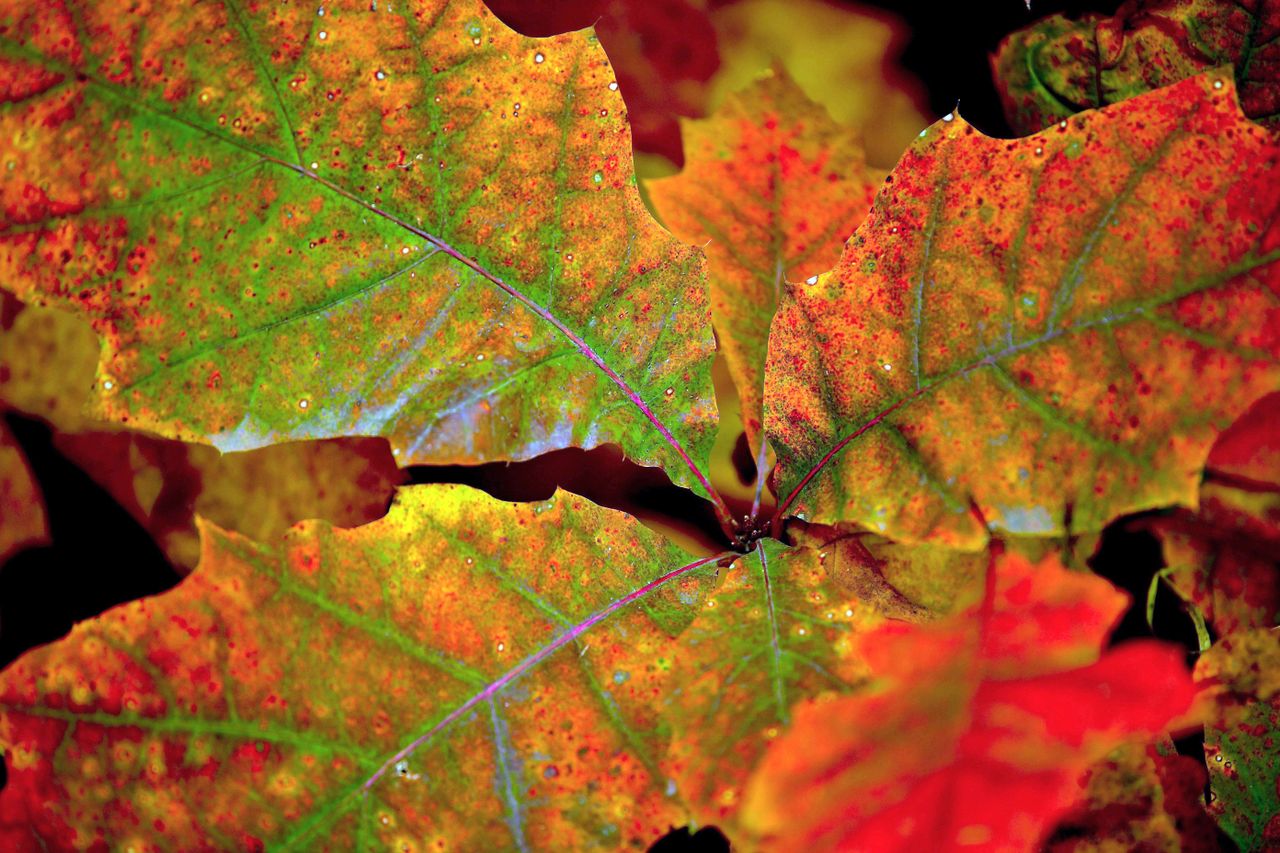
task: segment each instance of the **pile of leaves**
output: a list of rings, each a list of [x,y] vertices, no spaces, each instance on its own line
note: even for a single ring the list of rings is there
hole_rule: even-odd
[[[1002,44],[992,68],[1018,139],[986,137],[956,112],[893,137],[914,116],[919,90],[891,66],[894,40],[884,19],[762,0],[493,4],[521,36],[477,0],[162,4],[0,1],[0,287],[0,548],[5,669],[0,674],[0,848],[7,850],[541,850],[645,848],[673,827],[716,825],[742,850],[1270,849],[1280,845],[1280,631],[1280,136],[1280,11],[1265,2],[1130,2],[1113,18],[1047,19]],[[19,632],[48,601],[9,594],[48,548],[68,546],[40,492],[49,458],[113,498],[175,576],[117,592],[118,607]],[[862,64],[856,96],[824,84],[791,34],[821,30]],[[1117,534],[1154,543],[1160,571],[1107,578],[1090,568]],[[539,500],[493,485],[550,459],[585,472]],[[1175,617],[1194,627],[1190,648],[1122,628]],[[89,541],[75,552],[96,584],[110,590],[118,563]],[[635,176],[629,115],[644,127],[640,150],[684,165]],[[647,503],[600,480],[625,477],[666,498]],[[856,51],[838,35],[871,33]]]

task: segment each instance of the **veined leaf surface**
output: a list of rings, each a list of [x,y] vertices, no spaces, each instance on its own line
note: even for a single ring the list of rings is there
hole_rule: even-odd
[[[1064,122],[1031,138],[1004,141],[985,137],[954,115],[928,128],[899,164],[833,274],[790,290],[771,327],[765,429],[778,452],[782,505],[807,508],[819,522],[855,521],[901,541],[931,539],[973,549],[993,530],[1043,536],[1098,529],[1121,513],[1174,504],[1195,505],[1202,464],[1216,435],[1254,400],[1280,384],[1280,147],[1269,133],[1240,114],[1229,79],[1207,75]]]
[[[76,307],[105,339],[95,409],[108,418],[234,451],[297,438],[360,434],[388,436],[402,464],[527,458],[550,448],[617,442],[637,461],[662,465],[681,483],[707,486],[698,468],[714,436],[710,373],[712,351],[702,257],[663,233],[644,211],[634,184],[629,135],[608,62],[586,32],[538,41],[513,34],[476,0],[423,0],[375,6],[355,0],[303,7],[228,0],[199,6],[80,2],[47,10],[16,2],[0,4],[0,57],[9,80],[0,125],[9,177],[3,186],[0,271],[22,298]]]
[[[835,122],[779,69],[727,98],[708,120],[682,120],[686,164],[679,175],[646,183],[649,196],[664,223],[681,239],[704,248],[708,258],[712,309],[718,340],[742,401],[744,426],[752,442],[758,444],[769,323],[784,285],[834,268],[844,243],[869,209],[877,182],[869,171],[856,132]]]
[[[652,706],[671,666],[671,638],[698,612],[703,584],[714,575],[629,517],[562,493],[541,504],[508,505],[461,486],[406,488],[386,519],[349,531],[309,522],[267,546],[205,524],[203,557],[198,569],[170,593],[122,606],[76,627],[66,639],[29,653],[0,675],[0,737],[11,776],[0,801],[0,846],[11,850],[38,841],[56,850],[132,842],[154,849],[431,849],[436,840],[465,849],[579,849],[651,840],[680,818],[678,790],[657,769],[667,733]]]
[[[1115,16],[1087,15],[1073,21],[1062,15],[1053,15],[1003,40],[991,62],[1009,122],[1019,133],[1032,133],[1082,110],[1119,102],[1218,67],[1229,66],[1235,70],[1242,107],[1247,116],[1271,126],[1280,121],[1280,6],[1267,0],[1140,0],[1123,4]]]
[[[681,636],[681,647],[662,708],[672,723],[673,737],[669,757],[670,770],[699,822],[735,828],[729,836],[737,838],[746,783],[771,742],[787,731],[795,704],[819,695],[845,693],[867,677],[865,665],[850,654],[858,636],[890,618],[921,617],[919,609],[887,599],[871,600],[842,589],[828,564],[838,562],[839,543],[826,550],[784,547],[772,541],[734,563]]]

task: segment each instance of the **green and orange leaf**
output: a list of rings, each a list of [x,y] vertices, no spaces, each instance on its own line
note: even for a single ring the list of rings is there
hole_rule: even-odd
[[[903,158],[832,274],[789,290],[771,328],[765,430],[778,451],[782,506],[806,509],[814,520],[856,522],[900,541],[931,540],[979,548],[991,530],[1042,537],[1097,530],[1121,513],[1196,501],[1201,467],[1217,434],[1253,401],[1280,385],[1280,144],[1241,114],[1229,80],[1207,75],[1074,119],[1020,141],[987,139],[955,115],[933,125]]]
[[[9,170],[1,198],[0,271],[21,298],[81,311],[105,341],[92,406],[104,418],[233,451],[304,438],[356,435],[387,436],[402,464],[527,458],[552,448],[618,443],[637,461],[666,467],[679,482],[707,488],[700,467],[714,437],[715,411],[709,376],[712,348],[701,256],[667,236],[647,215],[634,184],[628,128],[606,57],[584,32],[538,41],[513,34],[475,0],[434,0],[376,8],[354,0],[304,8],[231,1],[189,8],[79,2],[45,12],[15,1],[0,6],[0,58],[10,79],[0,129]]]
[[[130,842],[146,849],[431,849],[439,841],[465,849],[576,849],[649,841],[682,815],[676,787],[657,770],[668,728],[652,709],[672,666],[671,640],[698,611],[710,573],[628,517],[563,494],[540,504],[508,505],[463,487],[429,486],[405,489],[387,518],[351,531],[307,522],[274,543],[259,544],[205,523],[200,567],[171,592],[117,608],[80,625],[64,640],[30,653],[0,675],[0,738],[11,774],[0,803],[0,840],[4,849],[75,848]]]
[[[100,344],[85,322],[61,310],[26,306],[14,312],[11,325],[0,338],[0,406],[45,419],[55,428],[53,446],[110,494],[153,536],[175,567],[184,572],[194,567],[200,555],[195,515],[260,541],[272,540],[303,519],[323,519],[339,526],[355,526],[383,516],[396,486],[405,479],[383,439],[342,438],[281,444],[244,452],[223,454],[211,447],[168,440],[83,417],[79,414],[91,387]],[[43,531],[43,500],[30,479],[20,449],[0,436],[0,481],[6,503],[0,531],[0,555],[6,541],[39,544]]]
[[[859,635],[891,618],[922,618],[920,610],[893,598],[867,599],[839,587],[832,569],[839,549],[785,548],[771,541],[722,571],[723,578],[679,640],[681,646],[661,708],[673,727],[668,765],[697,822],[736,828],[748,815],[742,811],[745,786],[771,742],[786,732],[794,704],[821,694],[847,692],[866,678],[865,665],[848,654]]]

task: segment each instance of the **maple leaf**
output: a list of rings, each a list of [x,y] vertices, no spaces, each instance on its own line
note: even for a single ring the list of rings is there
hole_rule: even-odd
[[[1205,77],[1108,110],[1028,141],[983,140],[952,116],[909,153],[832,276],[787,290],[768,345],[765,431],[782,445],[783,508],[732,532],[744,554],[691,559],[634,520],[562,493],[546,503],[511,505],[460,487],[407,488],[386,519],[349,531],[312,521],[259,543],[203,522],[200,566],[173,591],[112,610],[0,673],[0,736],[12,780],[0,800],[0,839],[15,847],[410,847],[569,849],[645,844],[669,825],[710,817],[776,835],[799,801],[806,810],[786,832],[860,832],[844,808],[912,811],[941,841],[982,841],[984,829],[957,825],[941,790],[978,767],[1017,771],[957,796],[995,837],[1033,843],[1078,795],[1077,777],[1115,744],[1160,731],[1190,702],[1190,684],[1173,650],[1140,643],[1097,657],[1124,597],[1094,576],[1005,556],[982,603],[932,627],[889,625],[962,608],[987,535],[1080,533],[1132,509],[1190,500],[1210,441],[1232,416],[1276,384],[1276,144],[1240,115],[1231,85]],[[539,42],[510,35],[477,5],[439,0],[406,7],[8,8],[0,16],[14,180],[4,186],[0,265],[26,299],[77,306],[106,340],[95,391],[97,412],[227,448],[349,432],[385,435],[408,462],[528,458],[550,448],[611,442],[725,506],[700,469],[714,426],[702,256],[662,234],[640,206],[611,70],[585,33]],[[860,763],[815,793],[807,785],[825,759],[859,740],[898,745],[891,761]],[[835,529],[791,524],[799,547],[784,548],[783,515],[801,506]],[[855,796],[865,779],[894,785]]]
[[[702,247],[708,258],[712,314],[718,342],[742,402],[744,427],[752,444],[760,448],[761,404],[769,323],[785,281],[798,281],[834,267],[845,241],[869,209],[878,181],[867,169],[857,133],[834,122],[823,108],[812,101],[779,69],[726,99],[709,120],[683,122],[686,164],[679,175],[645,184],[658,217],[682,240]]]
[[[978,844],[993,849],[1030,849],[1079,795],[1078,776],[1117,745],[1159,732],[1190,708],[1195,692],[1178,650],[1153,642],[1133,642],[1098,657],[1107,633],[1126,605],[1126,596],[1099,578],[1066,570],[1054,558],[1037,565],[1008,554],[992,561],[984,602],[958,616],[929,626],[890,625],[857,638],[857,648],[879,680],[874,690],[798,706],[791,729],[773,743],[752,780],[745,809],[748,823],[784,849],[950,850]]]
[[[668,236],[647,215],[634,185],[628,129],[605,55],[581,32],[541,41],[516,36],[477,2],[439,0],[377,9],[352,1],[305,8],[229,3],[163,11],[80,2],[45,13],[12,1],[0,9],[0,57],[11,80],[3,122],[9,177],[4,186],[0,270],[22,299],[77,308],[105,340],[93,405],[98,416],[233,451],[294,439],[363,434],[388,437],[401,464],[521,459],[563,446],[617,443],[638,462],[666,467],[677,482],[712,492],[700,468],[713,438],[712,349],[701,256]]]
[[[1018,133],[1032,133],[1083,110],[1115,103],[1224,65],[1234,67],[1244,114],[1271,126],[1280,121],[1280,7],[1268,2],[1223,2],[1219,0],[1130,0],[1112,17],[1089,13],[1076,20],[1054,14],[1003,40],[991,61],[1008,120]]]
[[[489,850],[504,835],[512,848],[567,849],[656,837],[673,814],[675,791],[655,767],[666,729],[647,706],[667,676],[671,638],[695,613],[710,571],[628,517],[564,494],[538,504],[506,504],[460,485],[404,488],[387,518],[350,531],[309,522],[267,546],[204,524],[201,567],[176,589],[80,624],[65,641],[34,651],[0,674],[0,736],[6,747],[11,780],[0,802],[0,835],[6,849],[25,849],[38,838],[59,850],[133,839],[154,849],[363,847],[446,843]],[[608,795],[582,798],[592,788]]]
[[[1229,81],[1208,75],[1068,121],[1026,140],[984,138],[956,115],[932,125],[903,157],[833,273],[787,291],[771,329],[765,398],[765,430],[777,453],[782,510],[804,508],[819,522],[856,521],[900,541],[932,539],[974,549],[994,530],[1042,536],[1096,530],[1121,513],[1174,504],[1194,506],[1202,464],[1218,431],[1280,380],[1280,338],[1273,318],[1277,316],[1280,188],[1276,140],[1240,113]]]

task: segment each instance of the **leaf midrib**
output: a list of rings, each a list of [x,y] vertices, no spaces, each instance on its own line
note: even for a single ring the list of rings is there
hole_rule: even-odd
[[[458,250],[445,240],[364,199],[354,192],[305,166],[232,137],[217,132],[200,123],[130,95],[126,90],[97,76],[60,62],[7,37],[0,37],[0,43],[28,59],[58,73],[71,76],[138,110],[143,110],[201,133],[213,141],[232,146],[257,155],[264,161],[300,175],[326,188],[332,193],[349,201],[425,241],[506,293],[570,341],[585,358],[606,375],[675,452],[703,488],[720,513],[727,518],[727,507],[707,476],[648,404],[631,386],[588,342],[546,308],[472,258]],[[280,110],[287,129],[291,126],[281,104]],[[252,39],[245,28],[245,36],[252,50]]]

